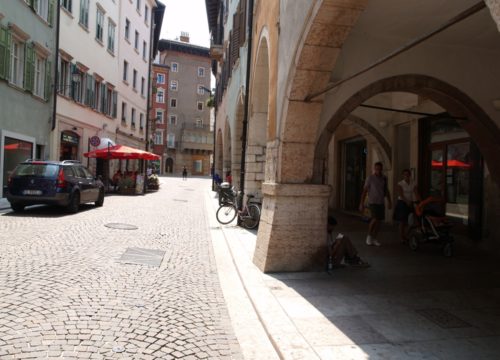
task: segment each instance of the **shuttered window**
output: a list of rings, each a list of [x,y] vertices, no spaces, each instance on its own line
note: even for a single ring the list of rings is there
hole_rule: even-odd
[[[8,29],[0,26],[0,78],[5,79],[9,79],[10,59],[10,49],[11,35]]]

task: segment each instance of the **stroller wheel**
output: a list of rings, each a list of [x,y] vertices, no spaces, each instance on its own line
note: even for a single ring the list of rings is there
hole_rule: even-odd
[[[409,246],[411,250],[415,251],[418,249],[419,245],[419,233],[416,231],[415,231],[410,234],[409,242]]]
[[[452,243],[448,242],[444,245],[443,250],[443,255],[446,257],[451,257],[453,254],[453,247]]]

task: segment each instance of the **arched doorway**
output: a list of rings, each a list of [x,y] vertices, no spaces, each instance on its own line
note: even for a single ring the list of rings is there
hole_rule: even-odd
[[[169,173],[169,174],[173,173],[174,169],[174,160],[170,157],[166,159],[165,164],[165,173]]]

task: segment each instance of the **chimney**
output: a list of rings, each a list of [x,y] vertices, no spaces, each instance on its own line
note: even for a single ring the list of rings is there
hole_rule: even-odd
[[[182,42],[189,43],[190,41],[189,33],[187,32],[182,31],[181,33],[180,40]]]

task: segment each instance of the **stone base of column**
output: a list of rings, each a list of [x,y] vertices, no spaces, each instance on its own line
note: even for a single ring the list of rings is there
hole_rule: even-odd
[[[253,262],[264,272],[279,272],[306,271],[324,264],[326,257],[326,226],[330,189],[329,185],[297,184],[279,184],[263,183],[262,188],[264,199],[255,252]]]

